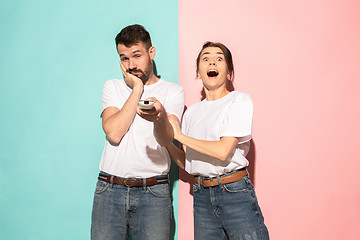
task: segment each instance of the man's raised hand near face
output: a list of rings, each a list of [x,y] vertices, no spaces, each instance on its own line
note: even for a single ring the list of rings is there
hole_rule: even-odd
[[[132,89],[136,88],[134,87],[139,87],[143,89],[144,84],[143,83],[141,79],[134,75],[128,72],[127,71],[125,67],[121,61],[120,62],[121,70],[124,76],[124,79],[127,85]]]

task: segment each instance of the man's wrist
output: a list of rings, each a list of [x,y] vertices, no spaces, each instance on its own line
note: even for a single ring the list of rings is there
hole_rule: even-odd
[[[144,89],[143,85],[139,85],[141,84],[134,86],[132,90],[132,92],[140,95],[140,97],[143,92],[143,88]]]
[[[161,110],[159,113],[159,115],[155,122],[156,122],[160,124],[165,124],[169,123],[166,113],[164,110]]]

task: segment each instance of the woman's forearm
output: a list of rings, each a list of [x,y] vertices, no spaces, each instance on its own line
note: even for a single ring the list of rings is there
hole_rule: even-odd
[[[225,161],[232,152],[237,144],[238,142],[238,138],[234,137],[223,137],[218,141],[212,141],[200,140],[187,136],[183,134],[179,134],[176,139],[183,144],[190,148],[191,148],[196,151],[205,155],[218,159],[222,161]]]

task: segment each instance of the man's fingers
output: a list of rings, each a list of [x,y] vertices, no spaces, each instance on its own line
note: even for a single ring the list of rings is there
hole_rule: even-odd
[[[126,70],[121,61],[120,60],[120,64],[121,70],[124,76],[125,74],[126,76]]]
[[[158,100],[154,97],[149,97],[145,100],[153,100],[155,102]]]

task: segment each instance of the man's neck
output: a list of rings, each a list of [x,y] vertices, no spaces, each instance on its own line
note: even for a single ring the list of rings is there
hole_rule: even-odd
[[[154,84],[159,81],[159,78],[156,77],[155,74],[152,73],[150,77],[146,83],[143,85],[150,85]]]

